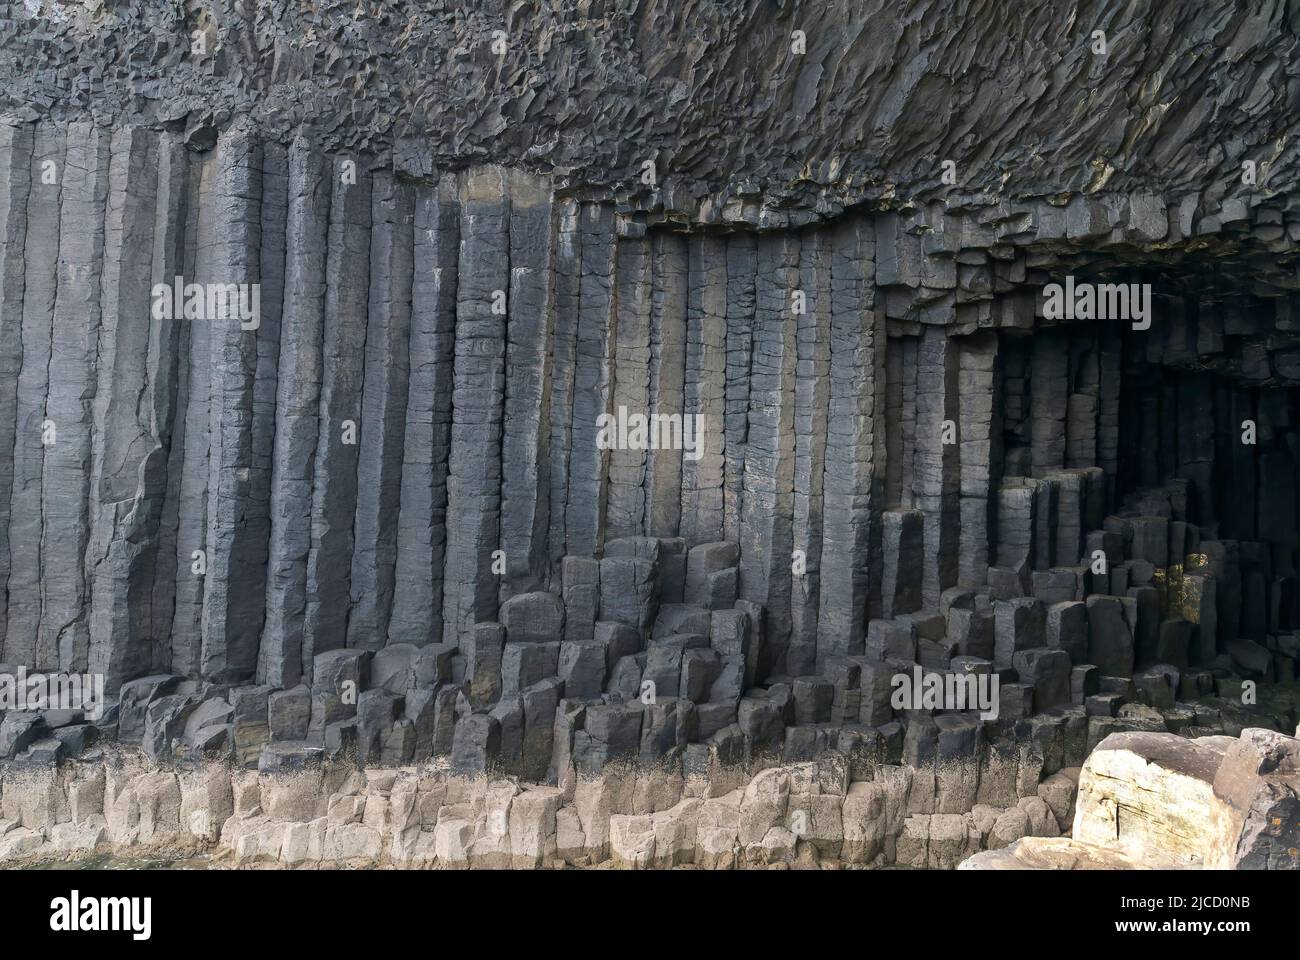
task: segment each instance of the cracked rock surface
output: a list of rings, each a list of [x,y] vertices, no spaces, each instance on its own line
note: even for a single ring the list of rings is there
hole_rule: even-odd
[[[445,760],[457,771],[560,785],[625,765],[721,779],[838,756],[866,783],[881,763],[909,768],[913,823],[897,836],[900,862],[942,866],[1048,828],[1038,791],[1113,734],[1229,738],[1248,728],[1294,730],[1300,634],[1300,194],[1295,190],[1297,17],[1285,4],[1054,4],[1008,19],[995,5],[589,2],[462,10],[451,4],[30,3],[0,18],[0,676],[22,669],[102,676],[103,711],[0,706],[0,759],[60,763],[114,739],[163,767],[211,761],[290,768],[326,758],[385,768]],[[896,699],[900,679],[994,686],[998,704]],[[619,826],[625,860],[643,861],[654,819]],[[753,838],[777,858],[793,841],[780,831]],[[1262,840],[1254,859],[1287,865]]]

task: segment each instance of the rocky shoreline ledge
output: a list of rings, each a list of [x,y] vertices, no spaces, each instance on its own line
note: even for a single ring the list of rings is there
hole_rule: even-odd
[[[1135,731],[1110,734],[1078,765],[1044,773],[1042,753],[1027,742],[1009,754],[988,746],[965,762],[863,763],[833,750],[815,761],[770,766],[750,776],[741,767],[719,764],[703,775],[682,776],[681,769],[613,767],[595,779],[569,775],[553,786],[453,773],[446,761],[394,768],[361,768],[341,757],[265,751],[257,770],[208,761],[168,768],[152,763],[138,750],[111,745],[57,765],[9,762],[0,765],[0,865],[16,866],[102,855],[208,856],[216,867],[567,868],[978,868],[1223,867],[1279,869],[1300,867],[1300,739],[1253,727],[1236,738]]]

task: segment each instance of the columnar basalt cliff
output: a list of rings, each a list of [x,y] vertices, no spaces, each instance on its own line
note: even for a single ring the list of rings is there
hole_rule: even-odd
[[[1119,731],[1238,736],[1244,728],[1296,729],[1295,665],[1300,653],[1300,195],[1296,180],[1297,14],[1286,5],[1050,3],[1011,19],[994,3],[528,3],[463,11],[449,4],[25,2],[0,22],[0,671],[102,676],[102,711],[0,705],[0,761],[20,780],[39,765],[139,749],[151,767],[393,768],[425,764],[572,791],[628,767],[738,790],[772,766],[794,781],[840,758],[839,808],[882,769],[907,771],[902,802],[914,817],[994,815],[927,866],[955,866],[1009,816],[999,846],[1029,832],[1049,781],[1069,794],[1090,749]],[[1068,830],[1067,809],[1052,809],[1041,834]],[[979,690],[996,701],[952,703],[952,692]]]

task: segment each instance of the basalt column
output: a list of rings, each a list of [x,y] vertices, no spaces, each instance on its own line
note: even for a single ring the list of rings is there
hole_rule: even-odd
[[[738,772],[848,758],[843,837],[810,837],[819,856],[884,863],[956,857],[937,837],[980,804],[1007,810],[991,833],[1049,833],[1086,753],[1114,731],[1159,726],[1207,738],[1257,725],[1296,728],[1291,686],[1300,660],[1300,150],[1294,18],[1285,4],[1039,4],[1022,17],[981,4],[954,23],[938,0],[907,0],[899,12],[850,3],[524,4],[497,25],[428,0],[398,4],[261,4],[26,0],[0,15],[0,669],[101,673],[119,708],[96,721],[66,709],[0,709],[1,814],[17,824],[9,770],[66,762],[113,741],[184,774],[201,758],[299,780],[341,759],[394,770],[447,761],[459,773],[552,782],[580,814],[576,821],[530,785],[511,800],[544,817],[508,818],[511,851],[455,809],[422,833],[327,817],[325,847],[369,847],[377,862],[408,862],[426,847],[476,860],[568,854],[675,863],[680,852],[663,824],[728,805]],[[711,828],[706,847],[803,860],[810,834],[773,825]],[[922,682],[921,703],[896,704],[897,677],[998,680],[996,718]],[[870,855],[848,828],[880,784],[907,794]],[[0,826],[0,855],[59,847],[82,829],[44,833]],[[286,823],[233,818],[241,857]],[[602,796],[635,763],[633,808]],[[128,796],[109,764],[110,833]],[[705,775],[707,803],[662,793]],[[163,777],[140,780],[141,830]]]
[[[304,621],[307,599],[307,564],[311,541],[311,509],[319,426],[328,223],[331,189],[331,164],[310,142],[298,138],[289,149],[288,165],[285,279],[276,402],[276,417],[271,476],[269,550],[266,576],[264,625],[259,656],[259,680],[292,688],[303,675]]]
[[[737,541],[739,536],[744,467],[744,452],[748,429],[748,410],[753,338],[751,319],[754,315],[755,299],[756,242],[751,234],[738,234],[727,240],[727,272],[726,405],[724,475],[724,532],[726,540]]]
[[[504,422],[502,443],[501,542],[506,557],[501,599],[541,587],[547,573],[547,538],[549,526],[550,456],[551,429],[549,411],[552,377],[551,347],[556,320],[553,310],[555,226],[549,181],[512,171],[507,181],[511,205],[509,235],[510,281],[508,305]]]
[[[921,582],[924,609],[937,609],[941,592],[957,582],[960,449],[956,432],[958,415],[959,347],[941,328],[927,326],[917,348],[915,453],[912,483],[915,507],[923,514],[924,563]]]
[[[555,312],[552,352],[552,380],[550,398],[549,490],[548,557],[553,566],[558,564],[567,552],[567,519],[570,475],[573,449],[573,408],[576,384],[579,310],[582,269],[581,260],[582,238],[579,225],[582,207],[576,200],[556,201],[556,244],[553,285]]]
[[[686,364],[688,252],[686,239],[675,233],[656,232],[651,245],[652,275],[650,333],[649,393],[651,410],[663,417],[679,417],[683,414]],[[669,445],[647,451],[645,471],[645,531],[648,536],[675,537],[680,533],[682,497],[683,450]]]
[[[644,417],[654,412],[650,404],[652,313],[650,276],[652,265],[649,239],[643,237],[622,239],[619,243],[615,279],[617,306],[617,335],[612,406],[617,415]],[[647,477],[648,452],[642,444],[610,450],[608,464],[607,533],[612,538],[642,534],[646,512],[646,498],[643,490]]]
[[[15,467],[15,443],[18,425],[18,384],[23,362],[23,316],[27,214],[32,181],[33,127],[25,126],[0,126],[0,236],[3,240],[4,254],[0,267],[0,630],[5,630],[8,618],[8,588],[11,580],[13,552],[10,540],[10,526]],[[0,654],[6,652],[0,643]]]
[[[828,231],[807,231],[801,239],[800,288],[793,294],[792,321],[796,328],[795,461],[792,534],[793,540],[791,610],[792,622],[791,643],[801,650],[817,650],[821,565],[823,541],[823,507],[826,463],[831,351],[833,239]]]
[[[171,193],[169,142],[148,131],[130,127],[114,135],[106,223],[102,316],[98,353],[99,382],[95,393],[91,491],[91,534],[86,567],[90,580],[89,669],[105,673],[110,687],[150,669],[152,656],[152,593],[158,526],[166,488],[166,440],[170,432],[170,390],[174,388],[177,320],[155,315],[151,307],[151,273],[155,249],[176,268],[176,208]],[[157,181],[137,176],[140,169],[157,169]],[[159,224],[164,236],[154,237]],[[159,280],[170,291],[172,282]],[[146,394],[150,403],[138,402]]]
[[[831,238],[829,359],[829,385],[817,644],[819,659],[832,654],[861,654],[867,619],[879,615],[880,580],[879,575],[881,517],[884,506],[885,442],[884,409],[885,347],[884,319],[875,311],[873,273],[874,245],[870,222],[855,218],[835,229]]]
[[[178,399],[178,428],[174,437],[182,451],[175,497],[176,523],[174,565],[173,617],[170,635],[170,668],[178,674],[195,675],[199,670],[201,642],[201,616],[206,567],[207,491],[209,450],[211,369],[210,323],[190,321],[184,324],[185,355]],[[210,156],[192,159],[188,185],[183,277],[204,282],[199,267],[199,252],[205,242],[211,246],[210,229],[213,165]]]
[[[612,408],[614,350],[617,339],[614,280],[615,244],[613,210],[605,205],[585,204],[578,218],[578,230],[581,241],[577,310],[577,321],[566,511],[566,545],[568,554],[592,555],[605,538],[605,512],[609,451],[599,443],[599,422],[601,415],[617,413]]]
[[[502,424],[505,383],[507,294],[509,287],[509,209],[504,170],[481,167],[463,177],[461,235],[458,275],[456,337],[453,372],[451,441],[449,455],[447,534],[443,587],[443,638],[450,643],[465,635],[476,622],[495,618],[498,586],[493,569],[493,552],[513,546],[500,544]]]
[[[689,547],[722,539],[724,521],[723,483],[725,430],[726,307],[727,284],[726,243],[718,237],[706,236],[692,240],[689,246],[683,422],[683,438],[688,417],[696,424],[691,451],[683,451],[682,474],[681,534]]]
[[[266,500],[253,498],[254,384],[258,366],[258,339],[278,334],[278,328],[261,329],[260,315],[246,321],[239,309],[228,309],[225,316],[209,316],[212,383],[209,409],[206,564],[201,624],[202,642],[199,669],[206,676],[232,683],[253,678],[264,607],[266,538],[269,531]],[[260,283],[259,255],[262,149],[253,137],[245,134],[224,136],[217,146],[213,172],[213,206],[218,215],[199,255],[206,283],[247,288]],[[264,464],[255,464],[260,479]]]
[[[357,490],[359,438],[363,431],[377,427],[362,420],[363,386],[369,293],[368,289],[372,216],[372,181],[362,162],[339,156],[332,163],[330,215],[327,241],[321,383],[312,495],[311,538],[306,569],[306,600],[303,637],[303,669],[308,679],[316,654],[346,645]]]
[[[999,404],[1001,390],[998,374],[998,338],[992,331],[958,339],[959,369],[957,380],[960,484],[958,566],[958,582],[961,586],[976,589],[986,584],[994,532],[992,521],[993,494],[1001,480],[1002,448],[1002,428]]]
[[[347,646],[375,649],[385,644],[393,600],[406,412],[408,398],[413,272],[414,188],[383,173],[373,178],[368,309],[361,408],[357,483],[359,492],[353,526],[354,546],[349,582],[351,594],[347,626]]]
[[[42,531],[41,619],[35,654],[35,663],[71,671],[87,668],[90,634],[85,616],[88,601],[84,561],[89,536],[93,414],[93,400],[97,387],[96,362],[102,309],[101,282],[105,250],[105,204],[109,187],[111,133],[89,122],[69,125],[59,223],[60,239],[57,282],[51,328],[48,391],[45,415],[54,433],[44,448],[41,507]]]
[[[442,640],[444,557],[446,542],[448,455],[451,434],[460,208],[456,176],[444,175],[435,183],[417,187],[414,216],[412,306],[408,364],[409,372],[392,609],[388,630],[388,642],[426,644]]]
[[[790,602],[792,579],[794,472],[795,448],[793,427],[797,357],[796,331],[791,311],[792,293],[799,288],[799,240],[790,234],[762,236],[758,243],[748,425],[740,529],[739,594],[766,607],[773,671],[781,672],[791,632]],[[809,665],[801,663],[789,668],[794,671]]]

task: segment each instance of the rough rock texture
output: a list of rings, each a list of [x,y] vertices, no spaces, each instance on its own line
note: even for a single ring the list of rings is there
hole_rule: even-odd
[[[1216,736],[1188,739],[1164,733],[1115,733],[1103,740],[1087,759],[1079,776],[1072,833],[1068,839],[1045,841],[1032,836],[997,852],[981,853],[962,864],[962,869],[1084,869],[1109,868],[1300,869],[1296,812],[1300,807],[1300,741],[1274,731],[1247,728],[1238,738]]]
[[[459,8],[434,0],[357,15],[355,4],[292,4],[257,12],[229,0],[185,6],[153,0],[141,4],[72,4],[37,18],[24,3],[5,24],[5,99],[21,120],[72,115],[93,102],[112,121],[185,122],[192,128],[246,114],[276,139],[288,139],[304,121],[320,130],[326,150],[382,149],[413,174],[489,160],[556,173],[582,188],[634,189],[646,160],[654,160],[667,206],[709,221],[767,216],[811,218],[818,200],[830,213],[863,199],[941,194],[941,158],[955,161],[963,194],[1045,195],[1088,188],[1175,194],[1237,179],[1244,158],[1268,163],[1284,178],[1273,190],[1294,186],[1293,144],[1277,157],[1271,145],[1296,122],[1296,106],[1285,94],[1296,42],[1294,12],[1278,1],[1246,9],[1228,2],[1171,11],[1156,2],[1126,6],[1049,3],[1011,19],[990,8],[971,15],[948,2],[795,3],[776,8],[739,3],[527,4],[509,10]],[[1147,231],[1156,205],[1148,198],[1136,208]],[[1107,53],[1092,52],[1097,29],[1107,32]],[[196,29],[205,35],[201,52],[192,45]],[[756,186],[772,202],[754,203]]]
[[[1118,731],[1233,737],[1246,728],[1293,729],[1300,622],[1300,201],[1296,192],[1296,13],[1281,5],[1046,4],[1016,19],[946,3],[564,3],[464,10],[433,0],[373,11],[342,3],[31,3],[0,15],[0,678],[20,669],[102,676],[107,700],[91,717],[52,704],[0,707],[0,758],[62,762],[114,738],[157,761],[291,764],[321,755],[392,767],[438,758],[466,771],[556,784],[623,762],[721,778],[831,756],[889,756],[916,777],[900,862],[935,867],[1066,823],[1038,788]],[[1262,825],[1289,800],[1225,783],[1221,803],[1253,838],[1223,862],[1282,864],[1287,847]],[[652,810],[603,826],[630,863],[691,846]],[[776,826],[755,841],[774,857],[799,846]],[[436,829],[445,850],[477,822],[467,814]],[[826,830],[820,855],[874,841]],[[1185,802],[1210,804],[1216,782],[1189,777]],[[956,699],[985,685],[996,704]]]
[[[840,753],[745,774],[714,752],[690,771],[608,769],[595,777],[564,776],[558,786],[536,785],[509,778],[461,777],[439,764],[366,767],[290,750],[267,750],[256,769],[243,770],[212,762],[159,769],[134,750],[108,750],[59,766],[0,764],[0,864],[84,857],[95,851],[206,853],[214,865],[372,865],[450,869],[563,867],[668,868],[689,864],[708,869],[838,866],[954,867],[959,858],[998,842],[989,826],[1005,812],[1048,809],[1033,796],[1004,808],[979,803],[961,813],[921,814],[912,812],[918,785],[910,768],[884,763],[855,768]]]

